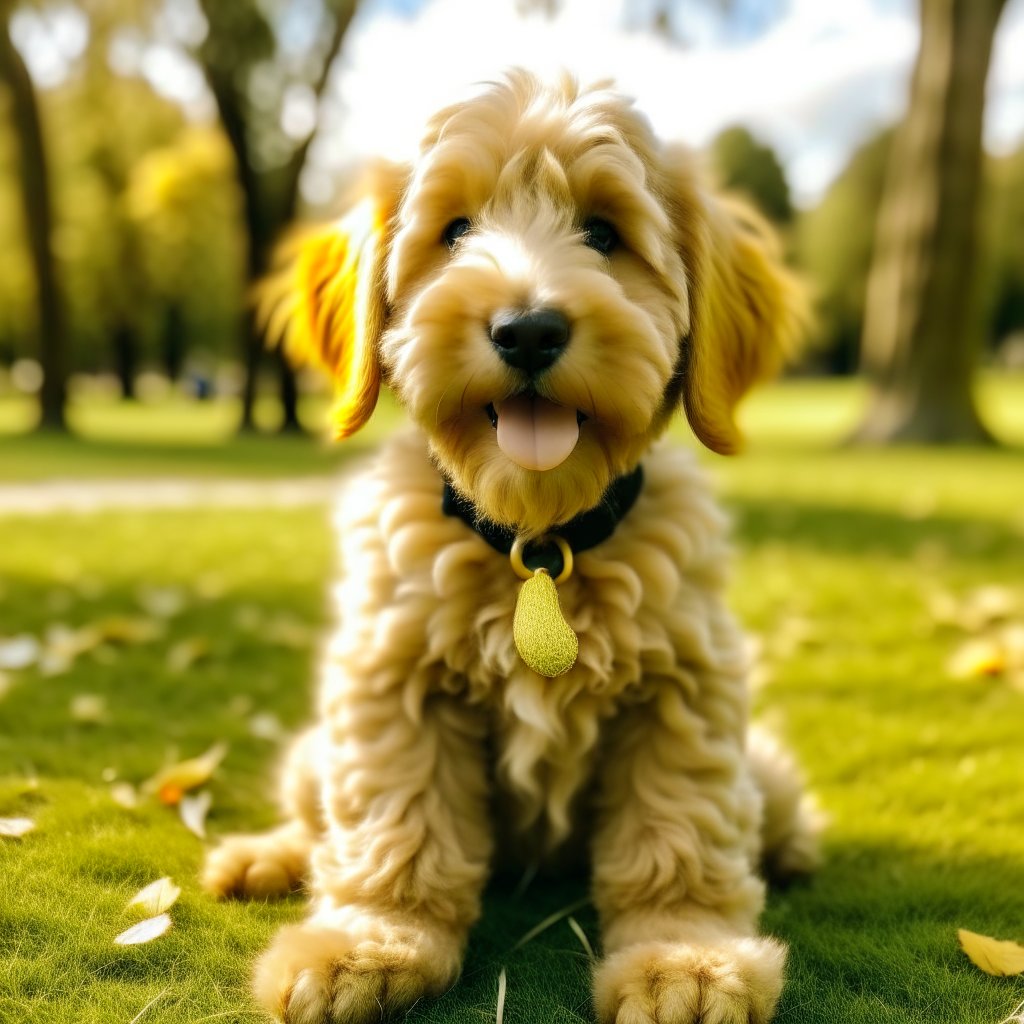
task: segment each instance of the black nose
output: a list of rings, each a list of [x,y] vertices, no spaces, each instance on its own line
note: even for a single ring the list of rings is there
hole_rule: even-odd
[[[532,373],[545,369],[556,361],[569,341],[570,325],[565,315],[555,309],[538,309],[540,310],[510,312],[497,316],[490,326],[491,339],[502,359],[510,366]]]

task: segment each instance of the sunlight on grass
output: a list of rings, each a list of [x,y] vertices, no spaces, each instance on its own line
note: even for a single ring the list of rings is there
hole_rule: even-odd
[[[789,976],[778,1024],[997,1024],[1020,1002],[1020,981],[983,976],[957,948],[958,927],[1017,941],[1024,939],[1024,789],[1020,723],[1024,714],[1024,678],[1010,670],[960,678],[949,667],[964,641],[1024,627],[1024,459],[1014,450],[864,451],[831,447],[858,413],[859,393],[842,383],[790,381],[751,399],[743,413],[751,450],[739,459],[704,457],[734,522],[736,555],[729,600],[761,648],[754,700],[759,714],[795,750],[828,819],[825,864],[811,882],[770,893],[764,928],[790,943]],[[298,730],[310,717],[314,654],[323,630],[333,556],[325,506],[301,508],[116,512],[0,519],[0,639],[25,636],[44,647],[85,635],[69,662],[0,671],[0,818],[28,818],[37,826],[20,838],[0,838],[0,1019],[95,1024],[132,1021],[260,1020],[247,988],[251,963],[279,925],[300,918],[303,903],[214,903],[195,882],[204,847],[171,808],[144,794],[135,806],[119,802],[120,785],[135,793],[162,768],[226,743],[229,751],[208,785],[210,837],[271,825],[282,731]],[[465,975],[440,1001],[419,1003],[408,1019],[415,1024],[494,1020],[500,1003],[505,1024],[590,1021],[588,938],[600,934],[582,880],[534,880],[520,893],[513,879],[495,883],[470,943]],[[331,465],[309,442],[268,439],[212,445],[213,415],[189,445],[179,446],[169,425],[191,410],[171,407],[130,462],[112,438],[36,448],[39,467],[68,471],[80,450],[100,453],[78,470],[226,473],[322,472]],[[168,934],[141,947],[116,947],[112,939],[135,922],[124,906],[139,889],[167,875],[182,889]],[[1008,435],[1020,426],[1020,381],[993,381],[987,401]],[[122,410],[96,409],[95,430],[120,430]],[[988,587],[988,622],[959,612]],[[32,445],[13,442],[27,463]]]

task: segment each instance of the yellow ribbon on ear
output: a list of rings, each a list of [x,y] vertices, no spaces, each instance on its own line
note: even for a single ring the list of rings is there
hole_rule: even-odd
[[[382,326],[384,316],[380,277],[381,236],[384,229],[374,203],[365,199],[338,222],[309,238],[300,249],[296,265],[299,331],[294,346],[315,355],[333,374],[336,387],[336,400],[332,413],[337,438],[346,438],[362,426],[372,413],[379,395],[380,375],[375,343]]]

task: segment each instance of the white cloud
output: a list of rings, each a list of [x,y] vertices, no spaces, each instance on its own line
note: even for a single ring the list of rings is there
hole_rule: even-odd
[[[778,149],[798,200],[812,202],[841,167],[854,146],[879,127],[901,116],[918,35],[914,6],[906,0],[793,0],[785,16],[753,41],[742,45],[708,42],[690,50],[672,46],[646,33],[622,31],[622,0],[566,0],[556,21],[518,17],[514,0],[430,0],[415,18],[380,11],[355,25],[333,85],[343,104],[328,120],[314,156],[327,168],[361,155],[379,154],[399,158],[413,153],[425,117],[469,82],[492,78],[510,64],[523,64],[544,71],[567,66],[585,80],[611,76],[638,101],[660,134],[700,145],[729,124],[745,123]],[[1024,131],[1024,62],[1010,58],[1024,51],[1024,0],[1011,0],[995,55],[986,139],[1005,148],[1019,141]]]

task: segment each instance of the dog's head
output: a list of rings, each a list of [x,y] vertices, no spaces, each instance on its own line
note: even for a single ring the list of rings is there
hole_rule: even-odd
[[[750,210],[712,194],[701,181],[693,157],[683,148],[659,145],[644,118],[606,84],[583,90],[569,77],[551,86],[524,72],[513,72],[471,100],[441,111],[431,122],[412,168],[382,167],[372,177],[364,197],[345,217],[306,242],[297,260],[299,292],[294,338],[331,368],[339,385],[338,434],[347,437],[371,414],[383,377],[426,433],[439,467],[487,518],[534,534],[596,505],[612,480],[635,465],[681,403],[698,438],[717,452],[730,453],[740,445],[732,410],[753,381],[773,373],[794,338],[799,318],[798,294],[777,255],[771,233]]]

